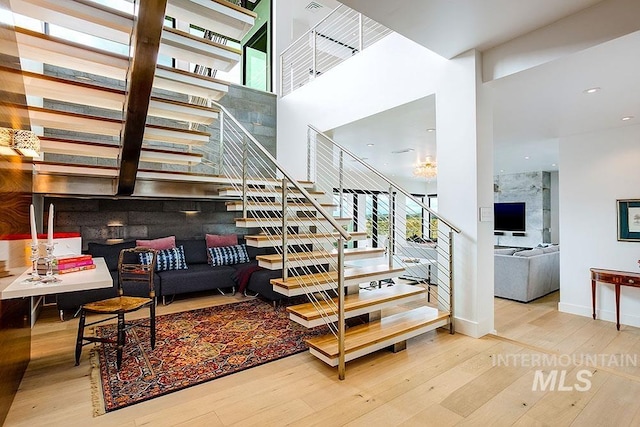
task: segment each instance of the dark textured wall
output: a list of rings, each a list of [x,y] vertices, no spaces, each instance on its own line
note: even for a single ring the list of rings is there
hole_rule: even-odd
[[[225,202],[212,201],[139,200],[135,199],[88,199],[46,198],[45,205],[53,203],[56,210],[55,227],[57,231],[72,231],[81,233],[84,250],[89,242],[104,243],[111,239],[120,239],[129,240],[155,238],[174,235],[179,239],[204,238],[204,234],[237,234],[241,235],[256,231],[235,227],[234,218],[241,213],[226,212]],[[198,208],[199,213],[185,213],[180,211],[193,209]]]

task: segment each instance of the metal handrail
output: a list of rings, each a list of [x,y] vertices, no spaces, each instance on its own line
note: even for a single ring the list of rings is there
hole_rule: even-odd
[[[427,206],[421,201],[390,179],[362,160],[352,152],[338,143],[321,131],[312,125],[308,125],[308,127],[318,134],[322,135],[325,139],[341,150],[346,153],[378,177],[393,187],[427,211],[436,217],[440,221],[456,233],[460,233],[462,231],[457,227]]]
[[[342,237],[347,240],[351,240],[351,236],[349,232],[344,229],[320,204],[317,200],[311,196],[307,190],[297,182],[275,158],[246,129],[225,107],[213,100],[212,104],[219,108],[225,113],[226,117],[231,120],[240,128],[247,138],[253,142],[253,143],[266,158],[270,160],[283,176],[287,178],[298,191],[303,194],[322,216],[325,219],[333,226],[335,230],[339,232]]]

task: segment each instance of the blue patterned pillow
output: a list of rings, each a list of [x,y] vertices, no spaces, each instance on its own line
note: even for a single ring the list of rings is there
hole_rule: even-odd
[[[246,263],[250,261],[246,248],[246,245],[242,244],[243,245],[238,245],[219,247],[214,247],[208,248],[209,262],[210,266],[234,265],[235,264]]]
[[[182,245],[177,247],[168,249],[160,250],[157,251],[156,271],[179,270],[188,269],[185,258],[183,246]],[[149,252],[139,254],[140,262],[142,264],[150,264],[153,255]]]

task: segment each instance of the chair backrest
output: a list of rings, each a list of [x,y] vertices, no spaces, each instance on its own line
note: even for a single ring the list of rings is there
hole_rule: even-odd
[[[157,252],[153,249],[141,247],[121,249],[119,256],[118,265],[118,289],[119,295],[124,295],[124,282],[129,287],[145,284],[148,285],[149,298],[155,298],[154,275],[157,258]]]

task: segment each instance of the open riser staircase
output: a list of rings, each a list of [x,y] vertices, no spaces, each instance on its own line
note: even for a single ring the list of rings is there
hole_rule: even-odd
[[[26,95],[26,102],[13,95],[2,99],[2,107],[8,109],[41,136],[41,157],[34,162],[34,191],[63,194],[91,194],[114,195],[123,155],[122,137],[126,119],[127,82],[134,63],[132,40],[142,9],[139,2],[131,3],[130,10],[117,10],[89,0],[11,0],[9,4],[13,12],[28,18],[16,18],[13,26],[0,24],[14,39],[0,42],[0,54],[8,58],[0,67],[5,93]],[[195,187],[210,184],[198,193],[212,192],[212,185],[224,185],[226,181],[219,182],[220,162],[218,150],[211,147],[219,124],[219,109],[212,104],[227,93],[229,85],[210,76],[217,70],[228,71],[241,60],[241,51],[227,42],[239,40],[253,27],[256,15],[232,2],[221,0],[167,0],[165,13],[166,17],[159,42],[158,57],[140,154],[137,178],[142,184],[136,190],[136,196],[150,195],[170,182],[193,182]],[[19,63],[15,59],[16,49],[20,57]]]
[[[309,131],[308,180],[297,181],[231,116],[223,111],[223,172],[231,184],[219,191],[221,196],[239,198],[227,203],[227,210],[239,213],[235,226],[247,228],[246,244],[258,248],[271,248],[271,253],[257,256],[259,266],[274,271],[277,277],[271,280],[274,291],[290,297],[306,295],[309,302],[287,307],[291,319],[307,327],[328,325],[331,334],[308,341],[311,353],[332,366],[337,366],[343,379],[345,362],[388,347],[402,348],[407,339],[448,324],[453,332],[451,299],[453,236],[458,230],[404,190],[400,188],[313,127]],[[376,197],[377,224],[364,215],[365,206],[354,209],[354,195],[359,198]]]

